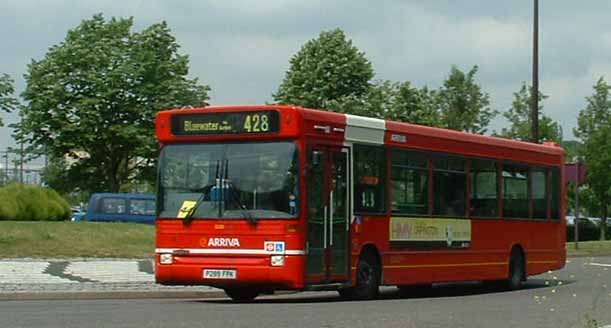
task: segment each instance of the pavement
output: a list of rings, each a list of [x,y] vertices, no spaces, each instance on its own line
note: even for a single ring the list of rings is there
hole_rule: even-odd
[[[187,298],[220,297],[225,295],[222,290],[204,286],[163,286],[155,283],[152,260],[146,259],[92,259],[80,258],[78,259],[0,259],[0,300],[30,300],[53,299],[89,299],[154,298]]]
[[[124,299],[153,298],[211,298],[226,297],[222,290],[205,286],[163,286],[155,283],[154,274],[154,262],[150,259],[108,259],[98,258],[54,259],[29,259],[0,259],[0,300],[40,300],[63,299]],[[592,258],[587,261],[587,265],[599,267],[605,270],[611,270],[611,264],[598,263]]]

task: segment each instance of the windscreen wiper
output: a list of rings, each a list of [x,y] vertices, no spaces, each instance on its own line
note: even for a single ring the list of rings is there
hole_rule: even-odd
[[[210,192],[207,185],[205,187],[197,189],[195,190],[200,192],[200,195],[196,201],[194,205],[189,211],[184,218],[183,222],[186,224],[190,224],[191,220],[192,221],[197,210],[203,201],[206,195],[206,191],[207,189],[209,194]],[[219,169],[220,161],[217,160],[216,167],[216,172],[215,174],[216,178],[215,183],[217,188],[218,188],[219,182]]]
[[[240,199],[239,195],[233,187],[232,189],[230,185],[230,181],[228,178],[228,171],[229,161],[227,158],[225,161],[225,179],[227,187],[230,191],[231,196],[233,200],[237,203],[239,207],[242,211],[244,218],[250,223],[254,225],[258,224],[258,219],[254,217],[247,207]]]

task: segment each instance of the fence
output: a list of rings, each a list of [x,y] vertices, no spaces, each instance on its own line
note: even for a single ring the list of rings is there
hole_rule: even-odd
[[[42,185],[43,183],[41,175],[46,165],[46,159],[42,157],[27,160],[30,154],[24,154],[21,157],[21,152],[17,150],[6,149],[6,150],[0,152],[0,185],[5,185],[12,182],[18,182],[31,185]]]

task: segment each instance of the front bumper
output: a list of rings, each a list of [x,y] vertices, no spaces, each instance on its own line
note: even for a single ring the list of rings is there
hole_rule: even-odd
[[[157,283],[167,285],[206,285],[220,288],[240,286],[255,286],[265,289],[286,289],[291,290],[304,288],[304,276],[305,260],[303,255],[285,255],[284,266],[271,266],[271,255],[257,256],[188,255],[173,255],[173,264],[160,264],[160,254],[156,255],[155,275]],[[215,269],[236,270],[236,279],[204,279],[203,274],[204,269]]]

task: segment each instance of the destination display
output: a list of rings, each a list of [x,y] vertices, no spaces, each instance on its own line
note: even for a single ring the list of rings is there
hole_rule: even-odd
[[[280,119],[277,111],[251,111],[247,112],[208,113],[174,115],[171,121],[172,133],[175,135],[201,135],[224,134],[252,134],[278,132]]]

